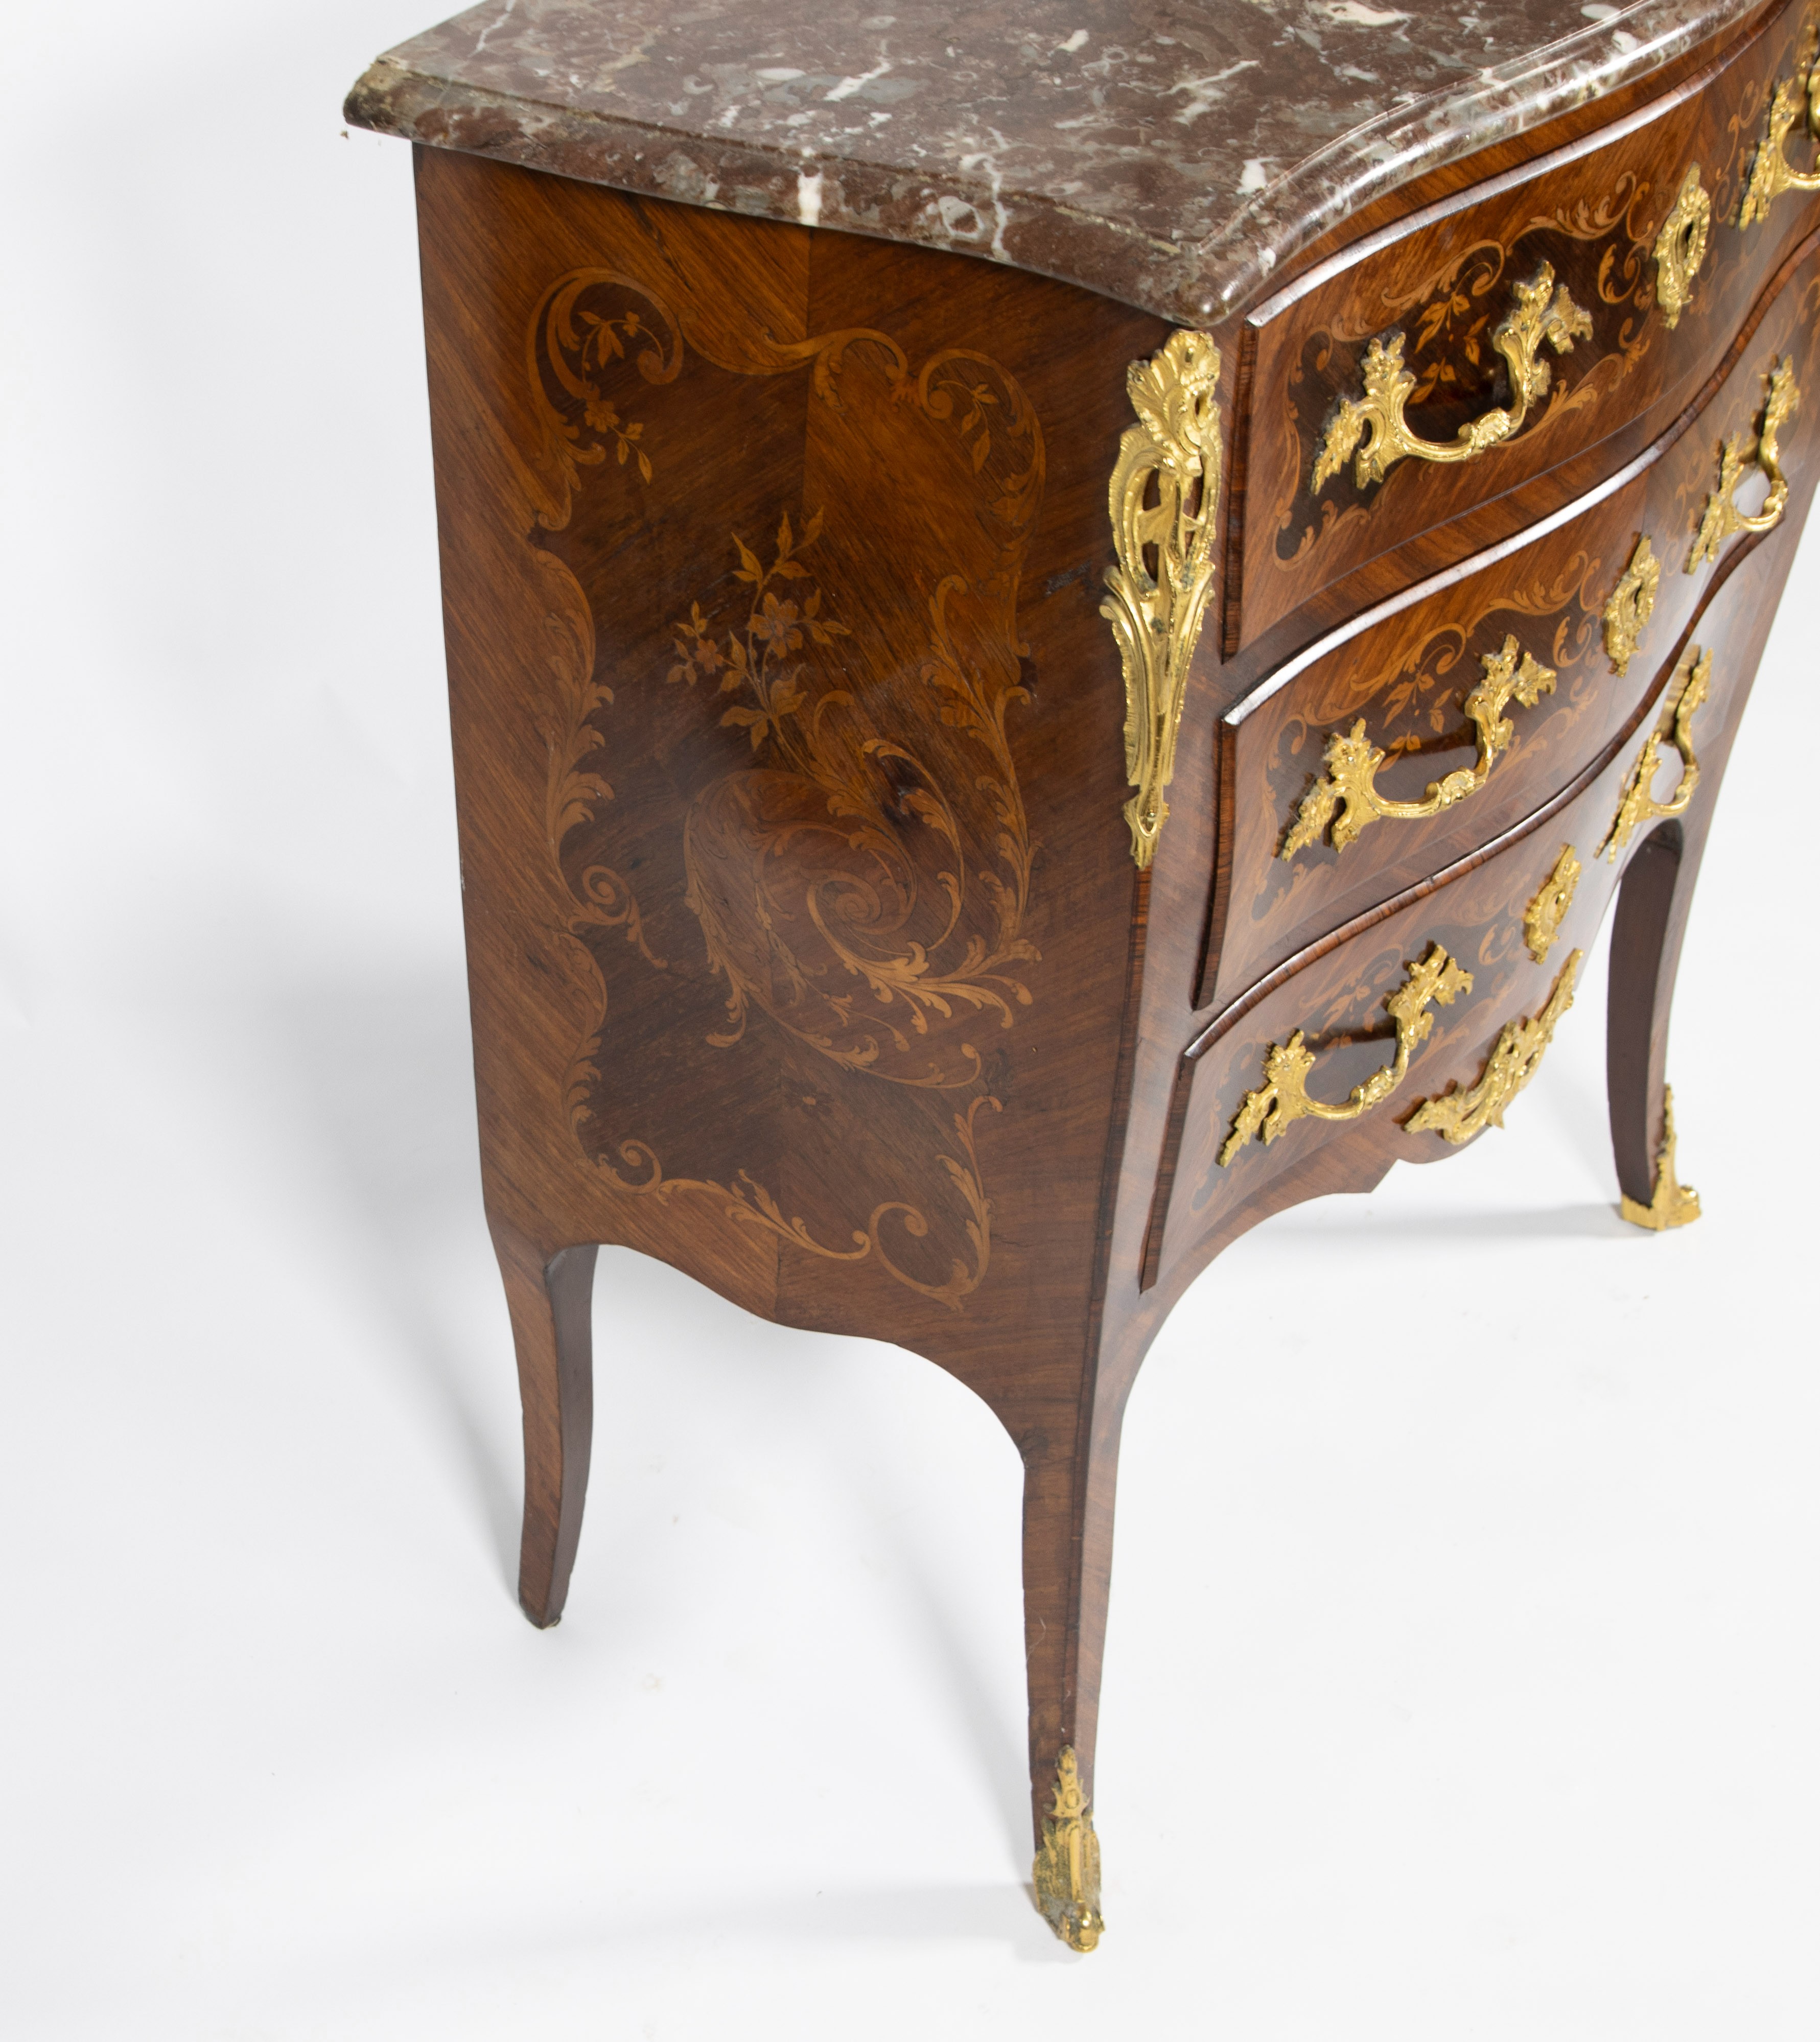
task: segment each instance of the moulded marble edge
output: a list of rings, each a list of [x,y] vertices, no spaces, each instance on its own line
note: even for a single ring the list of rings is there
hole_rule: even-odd
[[[1057,193],[1015,185],[1014,173],[988,180],[961,160],[866,161],[823,148],[788,148],[599,112],[437,75],[422,66],[423,38],[376,61],[352,88],[343,111],[350,125],[583,181],[750,216],[835,228],[1004,262],[1114,297],[1179,324],[1211,324],[1259,299],[1277,266],[1345,216],[1421,173],[1531,127],[1582,101],[1642,77],[1764,9],[1764,0],[1638,0],[1512,61],[1477,72],[1470,84],[1404,98],[1305,155],[1253,193],[1234,196],[1230,212],[1197,239],[1175,244],[1117,213],[1070,204]],[[957,211],[996,220],[991,245],[948,231]]]

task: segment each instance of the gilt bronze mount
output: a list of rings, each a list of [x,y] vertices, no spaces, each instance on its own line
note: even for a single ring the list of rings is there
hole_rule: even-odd
[[[1627,1195],[1621,1196],[1620,1214],[1625,1221],[1648,1230],[1659,1232],[1690,1224],[1702,1216],[1698,1192],[1677,1181],[1676,1162],[1676,1138],[1672,1088],[1664,1086],[1664,1131],[1658,1156],[1656,1175],[1651,1202],[1646,1206]]]
[[[1186,330],[1175,333],[1157,357],[1130,365],[1126,388],[1141,423],[1124,432],[1108,497],[1118,563],[1105,574],[1108,595],[1100,607],[1119,646],[1126,692],[1125,754],[1128,782],[1137,790],[1125,807],[1134,862],[1148,867],[1169,808],[1163,793],[1173,774],[1176,740],[1188,675],[1213,584],[1221,465],[1219,416],[1215,396],[1222,364],[1219,349],[1203,334]],[[1148,508],[1145,500],[1153,483],[1160,500]],[[1154,547],[1157,564],[1153,573],[1145,558]]]
[[[1105,1923],[1100,1910],[1100,1853],[1074,1749],[1069,1746],[1060,1754],[1040,1845],[1032,1869],[1037,1906],[1060,1939],[1083,1954],[1096,1948]]]
[[[1508,365],[1511,403],[1492,408],[1462,426],[1454,442],[1432,442],[1414,433],[1404,413],[1417,380],[1404,362],[1405,335],[1400,332],[1371,342],[1363,365],[1364,396],[1345,399],[1328,429],[1313,469],[1310,488],[1317,495],[1355,452],[1355,481],[1359,490],[1382,480],[1393,465],[1406,457],[1446,464],[1475,459],[1517,433],[1551,386],[1551,369],[1539,353],[1545,342],[1558,355],[1572,352],[1575,339],[1591,338],[1591,316],[1574,302],[1565,284],[1557,288],[1553,267],[1545,262],[1532,282],[1516,286],[1516,305],[1493,334],[1493,346]]]

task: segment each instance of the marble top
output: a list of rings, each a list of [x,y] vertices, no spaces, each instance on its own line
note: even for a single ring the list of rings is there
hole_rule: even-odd
[[[846,229],[988,258],[1060,277],[1188,324],[1215,319],[1257,296],[1276,266],[1352,209],[1414,175],[1654,68],[1760,6],[1761,0],[1467,0],[1410,10],[1378,0],[880,0],[881,12],[851,14],[812,0],[488,0],[381,56],[353,88],[346,114],[355,124],[571,177],[756,216]]]

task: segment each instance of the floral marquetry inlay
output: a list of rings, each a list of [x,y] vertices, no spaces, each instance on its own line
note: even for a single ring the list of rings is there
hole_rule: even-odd
[[[889,335],[855,330],[797,342],[690,333],[658,293],[618,271],[592,269],[559,280],[531,322],[528,365],[542,432],[543,529],[562,536],[588,470],[618,473],[612,572],[591,593],[555,551],[533,549],[551,597],[562,704],[551,739],[549,849],[599,984],[598,1019],[575,1055],[567,1088],[576,1141],[606,1182],[634,1197],[709,1199],[731,1218],[824,1260],[876,1262],[913,1291],[958,1310],[989,1268],[992,1221],[978,1140],[1003,1103],[991,1076],[992,1045],[1033,1003],[1028,973],[1041,956],[1027,931],[1034,855],[1008,720],[1027,702],[1015,622],[1018,571],[1044,481],[1041,429],[1016,380],[984,355],[948,350],[915,371]],[[655,560],[670,492],[663,423],[650,396],[679,377],[804,379],[828,500],[778,502],[758,530],[732,517],[690,543],[700,593],[663,618],[663,655],[602,679],[594,644],[594,604],[611,600],[637,614],[637,560]],[[705,1068],[702,1090],[727,1097],[690,1135],[644,1132],[628,1057],[655,1054],[717,985],[720,1012],[692,1040],[728,1061],[724,1080]],[[866,478],[878,472],[917,478],[932,500],[953,499],[927,548],[878,545]],[[774,1096],[782,1068],[800,1126],[770,1164],[740,1158],[746,1087]],[[680,803],[652,802],[612,764],[614,732],[629,713],[686,791]],[[828,1204],[860,1153],[874,1158],[877,1195],[851,1214]],[[874,1085],[927,1103],[897,1113],[887,1141],[862,1094]],[[795,1172],[791,1191],[775,1180],[779,1153]],[[813,1168],[814,1143],[829,1143],[829,1168]]]
[[[689,905],[699,920],[712,965],[728,984],[727,1027],[708,1039],[729,1046],[744,1032],[753,1004],[832,1061],[914,1086],[953,1089],[981,1077],[980,1050],[940,1027],[964,1009],[1003,1029],[1031,996],[1019,973],[1039,954],[1022,931],[1030,885],[1030,836],[1003,724],[1007,696],[988,697],[954,644],[945,610],[952,588],[943,582],[931,604],[931,656],[924,669],[938,717],[977,740],[998,823],[997,870],[981,875],[994,916],[988,938],[953,944],[965,898],[962,870],[942,874],[950,911],[932,943],[892,947],[862,939],[879,920],[874,895],[887,889],[891,921],[908,908],[913,879],[879,809],[878,767],[897,767],[895,805],[959,852],[963,824],[942,776],[905,745],[875,731],[853,692],[801,656],[852,636],[848,625],[826,614],[803,559],[823,526],[816,512],[797,538],[786,514],[768,566],[735,534],[736,582],[750,591],[744,622],[717,640],[698,603],[675,629],[679,662],[668,671],[671,683],[713,682],[717,698],[732,698],[718,721],[747,736],[757,765],[723,779],[691,807],[683,835]],[[814,869],[803,912],[839,969],[784,955],[779,941],[802,870],[788,855],[794,841],[820,834],[837,845],[832,870]],[[786,774],[790,793],[780,800],[778,773]]]

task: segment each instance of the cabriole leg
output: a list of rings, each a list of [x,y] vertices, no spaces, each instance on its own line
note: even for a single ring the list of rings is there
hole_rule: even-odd
[[[597,1248],[573,1245],[545,1258],[525,1236],[495,1218],[490,1224],[508,1299],[521,1390],[526,1470],[518,1597],[527,1617],[541,1628],[556,1624],[562,1612],[579,1539],[589,1469],[592,1411],[591,1301]]]
[[[1093,1949],[1102,1930],[1099,1847],[1092,1822],[1092,1798],[1099,1685],[1107,1616],[1118,1433],[1116,1419],[1084,1443],[1027,1444],[1023,1526],[1023,1564],[1030,1770],[1036,1855],[1033,1875],[1037,1904],[1059,1937],[1079,1952]]]
[[[1631,858],[1620,885],[1612,939],[1608,1011],[1608,1094],[1612,1135],[1624,1218],[1654,1231],[1686,1224],[1700,1216],[1698,1195],[1677,1181],[1672,1096],[1664,1078],[1671,1004],[1680,949],[1699,862],[1698,848],[1688,845],[1680,822],[1660,825]]]

